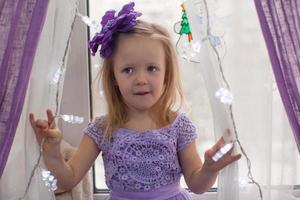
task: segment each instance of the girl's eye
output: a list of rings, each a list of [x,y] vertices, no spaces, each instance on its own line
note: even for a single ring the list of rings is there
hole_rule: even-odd
[[[133,72],[133,68],[132,67],[129,67],[125,68],[121,71],[127,74],[129,74]]]
[[[159,69],[155,66],[153,65],[149,65],[151,66],[148,66],[147,70],[151,72],[154,72],[158,70]]]

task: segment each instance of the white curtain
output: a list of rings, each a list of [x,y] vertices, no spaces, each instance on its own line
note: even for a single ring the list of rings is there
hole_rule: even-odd
[[[37,161],[39,153],[39,147],[37,143],[32,129],[29,122],[28,116],[29,112],[33,112],[37,118],[46,118],[45,110],[48,108],[55,110],[56,94],[56,86],[50,84],[52,77],[61,64],[73,20],[75,14],[76,0],[50,0],[48,10],[44,26],[38,46],[34,62],[30,81],[21,117],[18,126],[14,141],[9,156],[0,184],[0,200],[16,200],[22,197],[34,166]],[[25,200],[42,200],[53,199],[53,194],[45,187],[39,170],[37,170],[34,176]],[[63,83],[62,79],[60,86],[59,102],[60,102]]]
[[[218,49],[223,56],[222,61],[223,69],[234,97],[233,110],[240,140],[252,163],[252,173],[256,181],[261,185],[263,192],[263,199],[278,200],[289,200],[296,199],[292,191],[293,187],[300,183],[300,159],[290,126],[274,81],[273,73],[254,7],[254,1],[223,1],[207,0],[210,13],[212,33],[218,36],[225,41],[226,48],[218,46]],[[192,106],[192,115],[197,122],[199,115],[203,123],[199,123],[200,130],[203,130],[204,136],[199,136],[205,141],[208,137],[207,130],[213,130],[218,138],[222,128],[227,124],[231,128],[229,117],[225,107],[221,108],[217,101],[212,99],[218,84],[223,87],[215,56],[207,43],[203,43],[201,51],[197,58],[201,64],[192,64],[193,67],[185,68],[189,72],[184,72],[185,77],[189,76],[188,83],[188,93],[191,104],[197,106]],[[218,186],[219,192],[218,199],[223,200],[232,200],[236,199],[251,200],[259,200],[259,194],[257,188],[254,184],[250,184],[247,176],[248,170],[246,161],[243,157],[238,163],[239,167],[235,164],[226,169],[220,174]],[[200,17],[204,10],[200,8],[203,0],[186,0],[187,10],[194,39],[200,38],[205,33],[201,27],[206,26],[205,18]],[[203,105],[211,107],[211,114],[207,114],[203,109]],[[197,88],[207,90],[207,94]],[[213,128],[202,124],[212,124]],[[215,77],[211,76],[215,73]]]

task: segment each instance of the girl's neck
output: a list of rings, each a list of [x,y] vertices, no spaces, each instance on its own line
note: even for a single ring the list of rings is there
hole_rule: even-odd
[[[157,121],[158,118],[159,120],[159,116],[157,116],[153,113],[149,112],[129,112],[128,115],[128,121],[122,126],[125,128],[137,131],[143,131],[156,129],[161,128],[167,126],[176,118],[177,114],[175,113],[173,113],[170,117],[169,115],[170,121],[171,122],[163,124],[159,124]]]
[[[130,112],[128,116],[128,120],[124,125],[124,127],[130,129],[138,131],[142,131],[154,129],[159,128],[150,112]]]

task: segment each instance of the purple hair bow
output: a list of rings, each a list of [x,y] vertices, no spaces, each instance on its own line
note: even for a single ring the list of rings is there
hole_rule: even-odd
[[[107,11],[103,17],[101,22],[102,28],[100,32],[96,33],[94,37],[89,42],[89,47],[93,56],[94,56],[98,49],[99,45],[101,45],[100,53],[101,57],[106,58],[110,57],[112,55],[113,49],[113,42],[114,36],[116,32],[127,32],[131,30],[135,25],[136,27],[137,22],[136,18],[142,15],[142,13],[134,11],[134,2],[131,2],[127,4],[123,6],[123,7],[120,11],[116,17],[115,15],[116,11],[115,10],[111,10]]]

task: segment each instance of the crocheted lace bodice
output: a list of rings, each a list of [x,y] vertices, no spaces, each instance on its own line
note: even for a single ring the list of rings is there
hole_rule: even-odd
[[[134,192],[135,191],[151,191],[156,189],[179,181],[181,176],[181,169],[178,158],[177,152],[181,150],[187,145],[191,143],[196,137],[196,132],[195,127],[189,119],[183,114],[179,114],[173,122],[167,127],[148,131],[140,132],[123,128],[118,128],[113,134],[112,142],[107,142],[103,141],[103,133],[99,125],[103,122],[104,117],[96,118],[94,122],[89,123],[88,127],[84,129],[84,133],[90,136],[95,142],[101,151],[104,163],[106,184],[111,190],[118,191]]]

